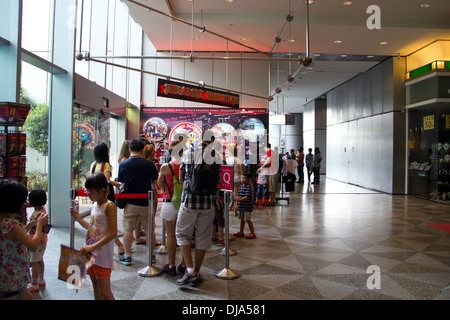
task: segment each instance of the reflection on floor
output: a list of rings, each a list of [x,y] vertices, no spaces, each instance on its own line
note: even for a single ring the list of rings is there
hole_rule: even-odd
[[[128,268],[116,262],[112,277],[112,290],[116,298],[123,300],[164,299],[261,300],[330,299],[335,300],[404,299],[413,300],[450,299],[450,233],[438,227],[450,223],[450,206],[412,197],[383,194],[327,179],[319,185],[296,184],[296,191],[282,195],[289,198],[289,202],[281,200],[277,206],[254,209],[253,220],[257,237],[251,240],[240,238],[230,242],[230,247],[238,253],[229,257],[230,269],[241,275],[237,279],[225,280],[215,277],[215,272],[225,267],[224,257],[215,252],[222,247],[214,246],[207,252],[201,272],[205,281],[197,288],[176,286],[175,281],[178,277],[171,277],[165,274],[154,277],[140,277],[137,271],[148,265],[146,246],[134,246],[133,265]],[[94,299],[90,279],[79,292],[67,288],[65,283],[57,278],[60,244],[69,244],[69,229],[53,228],[49,236],[49,243],[45,256],[45,268],[46,289],[35,295],[35,299],[68,300]],[[76,229],[76,248],[81,248],[86,231],[78,225]],[[239,230],[239,220],[230,213],[230,234]],[[161,269],[167,261],[167,255],[158,253],[155,267]],[[161,240],[161,219],[156,216],[156,239]],[[181,260],[177,252],[177,264]]]

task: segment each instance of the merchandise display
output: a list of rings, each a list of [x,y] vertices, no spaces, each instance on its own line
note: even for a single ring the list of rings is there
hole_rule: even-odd
[[[5,178],[17,180],[27,185],[26,168],[26,134],[21,132],[20,129],[23,125],[30,110],[30,106],[29,105],[6,102],[0,102],[0,179]]]

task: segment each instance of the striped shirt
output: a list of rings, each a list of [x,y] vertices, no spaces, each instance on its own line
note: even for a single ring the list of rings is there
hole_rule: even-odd
[[[241,184],[239,187],[238,192],[238,198],[248,197],[247,200],[238,201],[237,206],[237,210],[240,211],[244,211],[248,212],[249,211],[253,211],[252,196],[251,188],[249,184],[243,185],[245,184]]]

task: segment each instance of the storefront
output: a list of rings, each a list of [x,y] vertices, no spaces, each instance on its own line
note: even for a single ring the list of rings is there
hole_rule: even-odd
[[[450,63],[445,61],[436,61],[408,73],[410,77],[406,83],[408,103],[407,107],[409,123],[408,130],[408,144],[409,166],[408,170],[409,186],[409,194],[418,196],[437,201],[442,201],[450,204],[450,186],[449,182],[450,164],[450,72]]]

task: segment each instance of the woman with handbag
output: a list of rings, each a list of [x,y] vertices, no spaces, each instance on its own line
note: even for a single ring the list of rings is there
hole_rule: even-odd
[[[94,147],[94,161],[91,165],[90,170],[91,174],[99,173],[103,173],[107,180],[108,184],[108,188],[107,199],[113,202],[115,201],[114,191],[114,187],[120,188],[121,183],[117,182],[112,179],[112,168],[109,162],[109,149],[105,142],[101,142]],[[123,245],[118,236],[115,239],[115,243],[118,247],[118,251],[119,255],[123,255],[124,251]]]
[[[167,236],[168,264],[163,267],[163,272],[169,275],[173,276],[177,275],[175,264],[176,248],[177,243],[175,234],[178,211],[180,204],[177,200],[181,200],[181,197],[175,201],[174,196],[176,183],[180,184],[179,179],[179,170],[181,162],[181,157],[183,150],[181,149],[179,158],[172,157],[171,161],[162,165],[161,167],[159,176],[157,182],[157,186],[160,188],[164,188],[163,201],[161,212],[161,217],[165,224]],[[171,156],[175,146],[181,142],[177,140],[178,141],[173,141],[169,149]],[[183,273],[185,266],[183,259],[178,268],[179,272]]]

